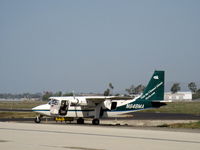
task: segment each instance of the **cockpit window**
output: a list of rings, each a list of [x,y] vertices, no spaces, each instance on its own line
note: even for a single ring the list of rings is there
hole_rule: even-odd
[[[53,99],[49,101],[48,104],[51,105],[58,105],[58,100]]]

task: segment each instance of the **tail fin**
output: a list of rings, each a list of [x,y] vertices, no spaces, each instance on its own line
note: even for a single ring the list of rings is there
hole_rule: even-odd
[[[155,71],[143,93],[141,97],[139,98],[142,100],[156,101],[160,101],[164,100],[164,73],[165,75],[164,71]]]

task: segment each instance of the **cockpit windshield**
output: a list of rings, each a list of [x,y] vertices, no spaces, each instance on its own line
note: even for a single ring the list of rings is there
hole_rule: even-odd
[[[50,105],[58,105],[58,103],[59,101],[55,99],[51,99],[48,103]]]

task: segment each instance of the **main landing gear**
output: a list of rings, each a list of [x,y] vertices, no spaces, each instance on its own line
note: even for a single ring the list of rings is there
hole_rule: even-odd
[[[99,119],[93,119],[92,122],[93,125],[99,125],[100,123]]]
[[[77,120],[77,124],[84,124],[84,119],[82,118],[78,118]]]
[[[100,120],[96,118],[92,120],[92,124],[95,125],[99,125],[100,124]],[[82,118],[78,118],[77,120],[77,124],[84,124],[84,119]]]

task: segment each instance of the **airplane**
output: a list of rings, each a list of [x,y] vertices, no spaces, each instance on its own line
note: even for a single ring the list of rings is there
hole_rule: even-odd
[[[113,117],[117,115],[131,113],[129,112],[141,111],[139,110],[158,108],[165,105],[167,101],[164,101],[164,85],[165,71],[154,71],[154,72],[147,86],[144,90],[142,94],[134,98],[129,98],[114,96],[82,96],[74,97],[76,96],[56,97],[50,97],[49,99],[50,101],[46,104],[40,105],[36,107],[32,108],[32,111],[39,113],[41,115],[34,118],[36,123],[41,123],[41,117],[46,116],[54,117],[71,118],[77,118],[77,124],[84,124],[84,118],[93,118],[92,123],[94,125],[100,125],[100,118]]]

